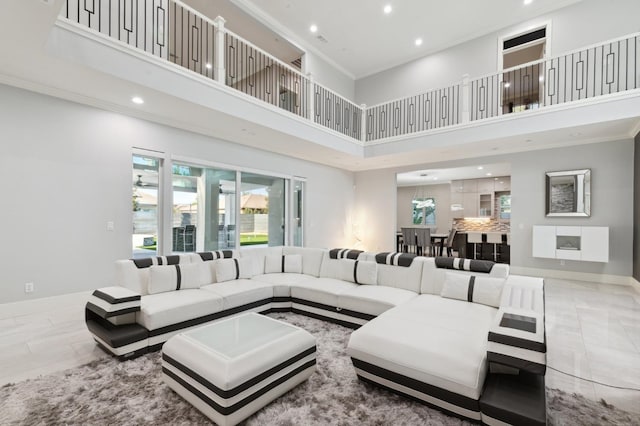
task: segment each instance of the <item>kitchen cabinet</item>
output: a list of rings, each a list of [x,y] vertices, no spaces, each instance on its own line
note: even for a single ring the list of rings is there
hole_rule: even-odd
[[[478,179],[477,182],[477,192],[481,194],[487,193],[492,194],[494,191],[494,178],[485,178],[483,179]]]
[[[503,177],[498,177],[494,182],[494,191],[497,192],[510,191],[511,189],[511,179],[508,175]]]
[[[463,201],[462,203],[464,211],[464,217],[478,217],[479,198],[479,194],[469,192],[471,193],[466,193],[462,194],[463,196]]]

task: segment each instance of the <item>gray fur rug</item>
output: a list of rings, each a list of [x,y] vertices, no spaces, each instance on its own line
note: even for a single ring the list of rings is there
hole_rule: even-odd
[[[207,418],[167,387],[161,380],[160,353],[155,352],[124,363],[109,358],[93,362],[81,367],[0,388],[0,425],[175,425],[210,424]],[[444,414],[436,410],[358,381],[345,350],[351,330],[334,324],[290,313],[270,315],[303,328],[315,336],[318,343],[317,370],[310,379],[270,404],[245,421],[246,425],[465,425],[470,423]],[[548,389],[548,423],[554,425],[619,425],[640,424],[640,416],[621,411],[603,402],[598,403],[579,396]]]

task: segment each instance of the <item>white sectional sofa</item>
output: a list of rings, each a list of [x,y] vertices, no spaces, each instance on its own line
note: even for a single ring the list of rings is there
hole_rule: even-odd
[[[485,404],[490,415],[483,416],[481,396],[490,371],[509,373],[516,381],[522,371],[544,377],[546,358],[544,324],[543,281],[537,278],[509,276],[509,266],[492,262],[419,257],[396,253],[368,253],[351,250],[333,250],[291,247],[271,247],[244,250],[197,253],[137,260],[116,261],[117,286],[96,290],[87,304],[85,322],[102,349],[124,359],[158,349],[174,334],[242,312],[291,311],[355,328],[347,349],[360,379],[438,407],[459,416],[490,424],[513,423],[536,416],[529,413],[512,413],[492,401]]]

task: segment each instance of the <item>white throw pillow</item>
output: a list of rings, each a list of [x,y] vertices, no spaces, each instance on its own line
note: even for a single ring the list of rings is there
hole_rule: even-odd
[[[234,258],[230,259],[215,260],[216,264],[215,272],[217,282],[223,282],[238,279],[250,279],[253,275],[253,266],[250,258]]]
[[[265,274],[276,273],[295,273],[302,274],[302,256],[298,254],[293,255],[273,256],[265,256]]]
[[[345,281],[352,282],[359,284],[373,285],[377,285],[377,263],[373,261],[360,261],[349,259],[339,259],[340,264],[339,268],[340,272],[340,279]]]
[[[468,301],[470,302],[482,304],[498,308],[500,304],[501,296],[505,281],[504,279],[473,275],[450,272],[446,272],[445,276],[445,280],[441,294],[442,297]]]

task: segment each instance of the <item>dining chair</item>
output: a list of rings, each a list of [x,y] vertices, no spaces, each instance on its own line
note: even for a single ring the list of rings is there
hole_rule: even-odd
[[[447,256],[449,257],[453,255],[453,245],[456,233],[456,229],[451,229],[448,236],[446,241],[445,242],[445,247],[447,251]]]
[[[416,229],[417,241],[417,255],[431,256],[432,252],[431,229],[429,228],[420,228]]]
[[[410,252],[410,249],[412,246],[417,253],[416,242],[416,235],[415,228],[408,228],[402,227],[401,230],[403,241],[403,252],[408,253]]]

